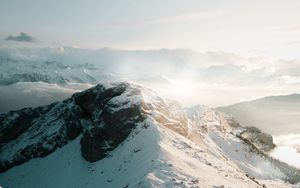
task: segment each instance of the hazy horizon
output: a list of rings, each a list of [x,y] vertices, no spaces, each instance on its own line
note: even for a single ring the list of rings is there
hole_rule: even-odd
[[[185,2],[179,0],[167,1],[135,1],[129,0],[114,2],[92,0],[88,1],[39,1],[35,0],[25,1],[12,0],[0,2],[0,23],[3,27],[0,32],[0,47],[19,46],[74,46],[95,49],[105,47],[130,50],[134,49],[185,48],[201,51],[227,51],[244,55],[251,55],[268,56],[276,58],[300,58],[297,50],[300,46],[299,32],[300,2],[295,0],[281,1],[261,0],[250,1],[226,0],[201,1],[193,0]]]

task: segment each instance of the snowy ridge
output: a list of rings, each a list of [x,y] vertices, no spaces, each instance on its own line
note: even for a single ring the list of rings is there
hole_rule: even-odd
[[[29,108],[0,115],[0,157],[2,172],[0,176],[0,185],[4,187],[100,187],[224,187],[298,187],[284,182],[288,175],[262,154],[254,150],[253,146],[242,140],[239,136],[245,129],[228,116],[204,106],[195,106],[184,110],[177,102],[162,99],[154,92],[141,86],[130,83],[113,83],[109,85],[100,85],[73,95],[70,99],[42,107],[31,109]],[[28,120],[27,128],[18,129],[21,120]]]
[[[68,83],[86,83],[95,85],[99,83],[99,81],[103,82],[106,80],[114,81],[121,80],[112,74],[108,74],[103,72],[97,68],[92,64],[86,63],[78,64],[64,63],[59,61],[51,60],[45,60],[37,59],[39,60],[29,59],[30,60],[24,59],[12,59],[5,56],[1,56],[0,52],[0,64],[1,68],[0,73],[0,85],[9,85],[20,82],[40,82],[51,83],[55,84],[64,85]]]

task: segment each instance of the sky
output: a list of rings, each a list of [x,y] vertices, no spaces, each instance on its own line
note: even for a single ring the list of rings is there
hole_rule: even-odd
[[[202,103],[211,106],[227,105],[231,103],[254,99],[270,95],[278,95],[294,93],[300,93],[300,22],[300,0],[294,0],[163,0],[112,0],[108,1],[100,0],[25,0],[0,0],[0,49],[13,48],[6,55],[10,54],[17,59],[21,57],[32,60],[37,57],[40,61],[49,56],[50,61],[59,61],[61,56],[66,58],[62,61],[84,63],[100,62],[99,67],[106,65],[116,72],[116,67],[110,65],[116,62],[119,73],[131,75],[130,79],[135,78],[144,79],[142,83],[154,76],[158,76],[156,85],[150,84],[151,88],[155,88],[168,97],[176,99],[187,105]],[[58,47],[58,52],[30,51],[19,51],[14,48]],[[63,47],[74,47],[84,49],[102,49],[102,51],[81,52]],[[172,88],[161,85],[161,79],[171,84]],[[113,50],[107,52],[105,46]],[[152,49],[165,49],[158,52]],[[146,73],[149,78],[145,78]]]
[[[227,51],[250,56],[268,56],[278,58],[300,58],[298,50],[300,46],[300,0],[213,0],[163,0],[153,0],[149,1],[143,0],[113,0],[109,1],[99,0],[53,0],[49,1],[43,0],[0,0],[0,7],[0,47],[23,46],[73,46],[93,49],[107,47],[122,49],[146,49],[169,48],[187,48],[199,51]],[[17,36],[22,32],[34,38],[36,42],[21,43],[17,41],[5,40],[10,35]]]

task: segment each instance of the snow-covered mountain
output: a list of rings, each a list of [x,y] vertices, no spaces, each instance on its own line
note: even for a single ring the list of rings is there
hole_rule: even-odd
[[[34,108],[27,108],[16,111],[0,114],[0,185],[4,187],[117,187],[125,188],[132,187],[264,187],[296,187],[300,177],[300,172],[294,168],[269,157],[267,153],[275,147],[270,136],[255,129],[242,127],[231,117],[207,107],[199,105],[184,109],[176,102],[164,99],[151,90],[132,83],[118,82],[98,85],[85,91],[74,94],[71,98],[45,106]]]
[[[115,76],[129,78],[135,80],[141,79],[146,80],[153,76],[153,70],[156,70],[158,75],[173,73],[177,73],[182,70],[183,65],[187,66],[189,63],[183,61],[194,54],[187,50],[164,50],[142,51],[131,51],[106,49],[92,50],[68,47],[61,47],[59,48],[40,48],[0,49],[0,85],[8,85],[20,82],[39,82],[54,83],[62,85],[68,82],[77,83],[83,83],[96,84],[100,81],[107,80],[114,80]]]
[[[9,85],[20,82],[42,82],[63,85],[70,82],[73,83],[82,83],[97,84],[99,79],[102,80],[113,80],[115,77],[111,74],[106,74],[99,70],[92,64],[85,63],[83,64],[71,64],[55,61],[46,61],[22,60],[11,59],[3,55],[0,59],[0,64],[1,68],[0,73],[0,85]],[[93,76],[93,73],[98,75],[97,77]]]

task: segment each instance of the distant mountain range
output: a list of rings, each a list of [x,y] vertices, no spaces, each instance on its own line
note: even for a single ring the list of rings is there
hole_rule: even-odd
[[[264,131],[269,133],[273,135],[290,134],[300,134],[300,94],[290,94],[292,95],[271,96],[251,101],[234,104],[229,106],[219,107],[217,109],[228,114],[230,114],[238,121],[243,125],[248,126],[254,126],[258,127]]]

